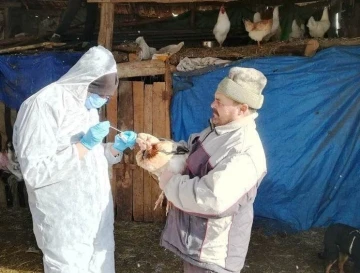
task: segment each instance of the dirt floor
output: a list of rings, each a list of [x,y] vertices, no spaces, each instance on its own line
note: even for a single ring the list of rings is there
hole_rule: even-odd
[[[319,273],[323,272],[322,261],[317,258],[317,254],[322,248],[323,229],[315,229],[305,232],[294,234],[279,233],[271,235],[266,235],[263,229],[255,225],[253,231],[246,263],[242,273]],[[123,273],[182,273],[182,262],[171,253],[159,246],[159,238],[163,224],[153,224],[129,222],[117,222],[115,227],[116,249],[116,272]],[[27,209],[0,209],[0,273],[31,272],[42,273],[42,259],[40,254],[25,252],[35,245],[31,222],[31,215]],[[332,272],[337,272],[335,266]],[[346,265],[345,270],[350,266]]]

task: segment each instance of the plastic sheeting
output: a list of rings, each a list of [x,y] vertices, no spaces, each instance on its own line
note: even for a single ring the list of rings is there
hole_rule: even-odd
[[[268,162],[268,173],[261,184],[255,204],[255,215],[273,219],[296,230],[304,230],[318,226],[325,226],[335,222],[340,222],[357,227],[360,227],[360,158],[360,47],[334,47],[320,52],[312,58],[300,57],[275,57],[252,59],[234,62],[227,66],[214,68],[206,72],[202,71],[179,73],[174,76],[174,95],[171,108],[172,135],[175,140],[187,139],[189,134],[200,131],[207,126],[212,113],[210,107],[217,85],[233,66],[253,67],[263,72],[269,80],[264,92],[265,100],[257,121],[259,133],[262,139]]]
[[[82,53],[75,53],[54,52],[50,53],[45,53],[30,55],[4,55],[0,56],[0,101],[4,102],[9,107],[18,110],[22,102],[30,96],[52,82],[57,80],[69,70],[77,61],[81,57]]]

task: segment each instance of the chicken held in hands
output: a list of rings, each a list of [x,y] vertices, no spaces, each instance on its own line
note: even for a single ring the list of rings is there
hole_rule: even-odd
[[[158,179],[164,171],[169,171],[175,174],[183,173],[186,165],[186,160],[188,156],[188,149],[184,146],[170,140],[159,139],[149,134],[143,133],[139,133],[136,141],[140,147],[140,151],[136,155],[136,159],[137,165],[148,171]],[[155,204],[154,210],[160,205],[162,204],[165,195],[163,191],[159,197]],[[167,214],[171,203],[167,202],[166,213]]]
[[[224,5],[222,5],[220,9],[218,17],[217,22],[214,27],[213,32],[213,33],[215,37],[221,48],[222,46],[222,45],[225,40],[230,29],[230,25],[231,25],[230,21],[226,12],[225,9]]]

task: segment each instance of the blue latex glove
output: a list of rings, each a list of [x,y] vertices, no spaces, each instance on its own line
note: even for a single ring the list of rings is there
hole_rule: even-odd
[[[137,135],[135,132],[131,131],[125,131],[120,134],[120,136],[118,133],[115,137],[115,140],[113,146],[115,149],[121,152],[122,152],[127,148],[133,148],[136,142]]]
[[[90,150],[95,146],[100,143],[101,143],[104,138],[104,137],[108,135],[110,126],[110,122],[109,121],[105,121],[97,124],[91,127],[88,131],[82,138],[80,141],[86,148]]]

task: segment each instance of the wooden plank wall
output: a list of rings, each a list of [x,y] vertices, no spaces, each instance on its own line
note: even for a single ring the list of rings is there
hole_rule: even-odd
[[[120,164],[115,165],[116,171],[116,183],[115,181],[116,189],[116,202],[116,217],[119,219],[131,221],[132,219],[132,172],[134,165],[134,160],[133,153],[126,150],[124,153],[123,158]],[[133,105],[132,82],[128,81],[120,81],[119,85],[118,100],[118,127],[122,130],[133,130]]]
[[[125,130],[134,130],[137,132],[145,132],[160,137],[170,138],[170,127],[169,112],[170,98],[169,91],[164,82],[156,82],[152,84],[144,84],[144,82],[138,81],[131,82],[127,81],[120,81],[118,104],[118,128]],[[117,220],[131,220],[143,222],[165,221],[165,201],[162,207],[154,211],[154,204],[161,192],[156,181],[146,172],[136,165],[135,155],[138,150],[137,148],[124,156],[124,160],[116,167],[116,196]]]
[[[133,215],[134,221],[144,221],[144,182],[143,180],[144,176],[144,172],[141,168],[137,166],[134,171],[133,182]],[[144,108],[144,82],[133,82],[133,87],[134,109],[134,128],[135,132],[144,132],[144,115],[145,117]],[[135,149],[135,153],[138,151]]]

